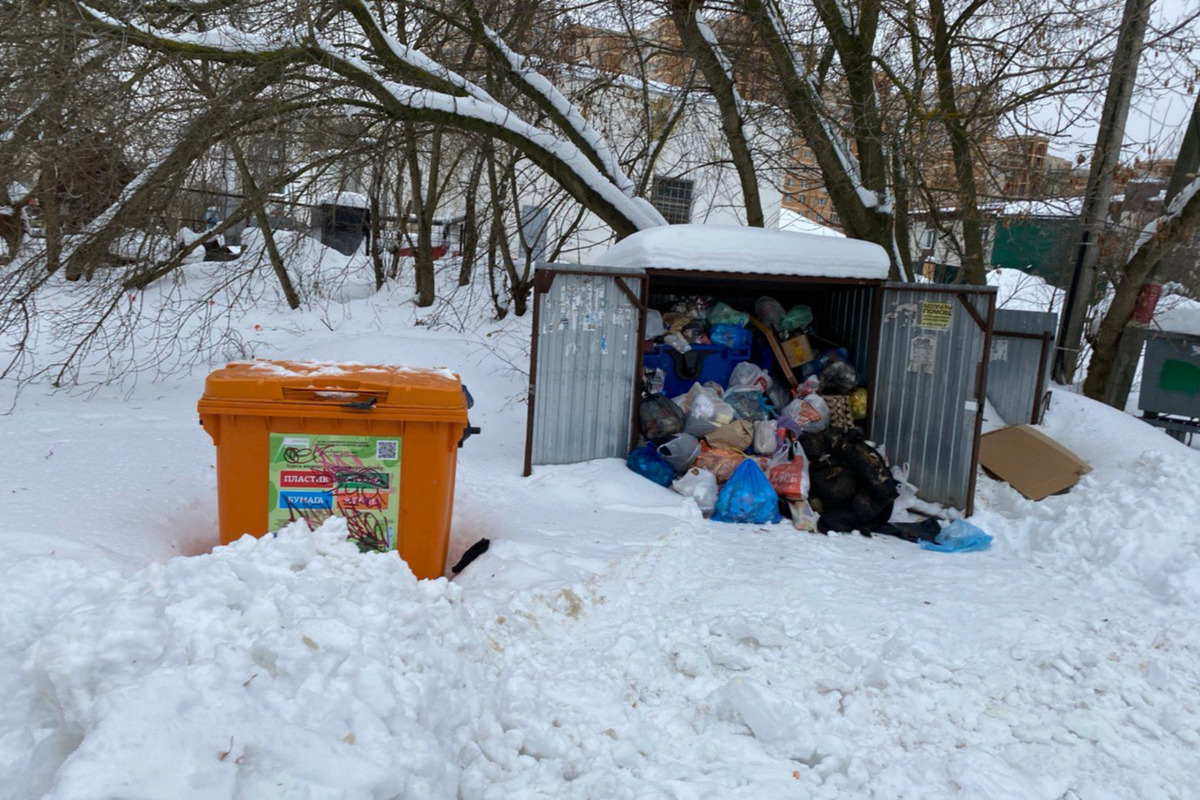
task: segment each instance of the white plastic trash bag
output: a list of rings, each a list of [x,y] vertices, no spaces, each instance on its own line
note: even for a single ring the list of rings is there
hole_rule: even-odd
[[[778,445],[777,424],[774,420],[761,420],[753,422],[754,428],[753,448],[758,455],[773,455]]]
[[[772,386],[773,380],[767,372],[758,366],[748,361],[737,364],[733,369],[728,384],[729,389],[740,388],[750,388],[765,392]]]
[[[797,423],[802,431],[817,432],[825,430],[829,423],[830,413],[827,403],[820,395],[810,394],[800,398],[795,399],[784,408],[782,413]]]
[[[706,469],[696,468],[691,468],[672,483],[672,489],[682,495],[693,498],[705,516],[710,516],[714,511],[719,492],[716,478],[714,474]]]
[[[655,339],[664,335],[667,331],[663,319],[662,312],[650,308],[647,312],[645,334],[645,339]]]

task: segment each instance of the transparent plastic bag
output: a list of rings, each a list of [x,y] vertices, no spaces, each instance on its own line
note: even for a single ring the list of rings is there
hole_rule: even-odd
[[[683,428],[684,432],[700,438],[734,420],[735,410],[721,399],[720,395],[710,387],[694,384],[689,390],[683,401],[683,407],[687,409],[687,414]]]
[[[678,433],[683,430],[686,417],[682,410],[673,401],[661,394],[647,395],[640,403],[638,415],[641,433],[648,439],[656,439]]]
[[[824,430],[828,427],[830,414],[828,406],[822,397],[816,394],[811,394],[793,401],[781,413],[795,421],[803,432],[818,432]]]
[[[755,301],[755,317],[761,322],[779,333],[786,313],[782,304],[770,296],[762,296]]]
[[[709,322],[714,325],[719,324],[732,324],[740,327],[744,327],[749,323],[750,315],[744,312],[737,311],[727,304],[722,302],[719,302],[712,307],[707,316]]]
[[[791,333],[795,331],[804,331],[813,321],[813,313],[810,307],[803,305],[796,305],[785,314],[780,324],[780,329],[785,338]]]
[[[763,392],[754,388],[732,388],[726,392],[724,402],[733,408],[736,418],[752,422],[768,419],[770,415],[770,410],[764,396]]]
[[[774,382],[770,375],[760,367],[750,361],[735,364],[728,382],[729,389],[742,388],[751,388],[764,392],[771,388]]]

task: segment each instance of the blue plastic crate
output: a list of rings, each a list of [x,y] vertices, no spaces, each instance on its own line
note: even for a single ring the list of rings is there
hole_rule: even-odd
[[[687,392],[693,384],[715,381],[723,387],[727,385],[730,375],[737,364],[750,359],[750,348],[728,348],[721,345],[693,345],[689,353],[680,353],[668,345],[656,345],[652,352],[643,355],[643,366],[650,369],[659,368],[665,372],[664,393],[670,398]]]

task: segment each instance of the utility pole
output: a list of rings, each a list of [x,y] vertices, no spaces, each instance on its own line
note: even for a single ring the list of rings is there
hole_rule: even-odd
[[[1070,384],[1074,379],[1087,311],[1095,288],[1100,250],[1100,240],[1108,214],[1115,172],[1119,162],[1124,135],[1152,0],[1126,0],[1112,68],[1093,155],[1081,216],[1080,238],[1076,249],[1072,279],[1066,293],[1055,351],[1053,376],[1059,383]]]

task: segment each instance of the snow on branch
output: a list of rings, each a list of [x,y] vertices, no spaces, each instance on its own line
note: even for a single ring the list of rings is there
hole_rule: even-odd
[[[708,46],[727,78],[731,86],[731,91],[739,116],[744,118],[744,105],[737,90],[731,63],[725,54],[710,26],[702,19],[699,9],[694,14],[696,28]]]
[[[338,45],[316,36],[301,40],[290,37],[276,41],[223,26],[203,33],[168,32],[117,19],[80,2],[76,4],[97,29],[116,34],[139,46],[228,62],[287,61],[320,65],[342,76],[376,100],[382,110],[396,118],[420,117],[454,127],[477,130],[512,143],[585,204],[589,194],[609,207],[611,213],[597,212],[615,227],[638,229],[667,224],[661,214],[643,199],[630,196],[630,181],[616,166],[616,160],[606,142],[544,78],[540,89],[551,102],[563,104],[568,125],[567,139],[525,121],[510,108],[496,101],[485,90],[416,50],[392,39],[360,0],[341,0],[342,4],[364,30],[382,67],[413,83],[393,81],[363,59],[343,53]],[[593,152],[585,152],[573,139],[581,139]],[[597,154],[608,169],[604,170],[594,161]],[[529,77],[530,85],[539,85],[537,80]]]
[[[595,154],[597,164],[613,182],[628,196],[632,196],[637,192],[633,182],[620,167],[616,155],[605,138],[586,120],[578,110],[548,79],[508,46],[496,31],[483,25],[483,33],[493,49],[508,63],[511,74],[542,100],[543,107],[553,110],[561,125],[575,134],[575,138]]]

